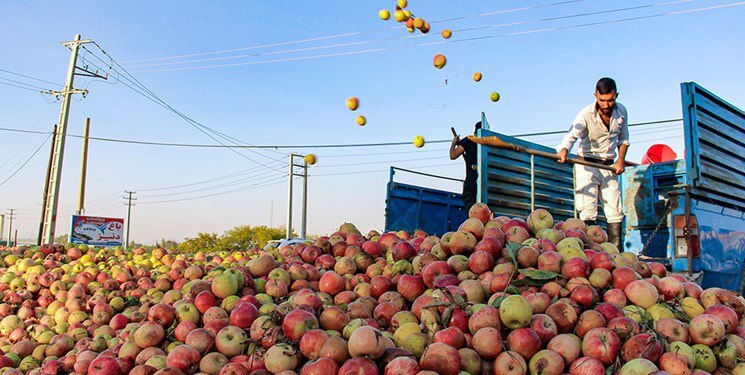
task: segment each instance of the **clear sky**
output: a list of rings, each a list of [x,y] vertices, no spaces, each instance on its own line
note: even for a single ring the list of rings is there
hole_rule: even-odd
[[[394,7],[395,1],[156,1],[97,2],[7,1],[0,3],[0,32],[5,43],[0,62],[0,128],[50,132],[59,115],[60,103],[27,85],[56,90],[64,82],[70,54],[59,42],[71,40],[76,33],[95,41],[120,67],[115,65],[96,45],[87,44],[80,65],[98,66],[110,74],[108,81],[77,76],[75,87],[90,90],[87,97],[76,96],[70,115],[69,134],[81,135],[86,116],[91,118],[91,136],[117,139],[195,144],[219,144],[193,125],[127,86],[135,86],[120,75],[125,70],[168,105],[211,129],[250,145],[307,145],[409,142],[418,134],[429,140],[450,140],[450,126],[466,134],[485,111],[493,130],[508,134],[564,130],[581,107],[590,103],[596,79],[609,75],[618,81],[621,102],[628,108],[631,123],[681,118],[680,82],[695,81],[737,106],[744,109],[745,4],[734,0],[516,1],[468,2],[411,0],[407,9],[431,23],[430,34],[409,34],[401,24],[378,18],[378,9]],[[86,214],[124,218],[123,190],[136,190],[137,205],[133,208],[131,238],[144,244],[165,238],[179,241],[203,231],[221,233],[239,224],[280,226],[286,219],[288,152],[318,154],[309,182],[308,232],[327,235],[347,220],[363,230],[383,229],[387,172],[391,165],[462,179],[463,161],[449,161],[446,143],[429,143],[419,150],[411,146],[239,150],[156,146],[90,141]],[[0,131],[0,211],[16,208],[19,238],[36,238],[49,148],[48,135]],[[57,234],[66,233],[77,202],[81,140],[70,136],[65,151]],[[632,128],[629,160],[638,162],[648,147],[656,142],[669,143],[678,154],[683,153],[681,124]],[[401,181],[459,191],[460,186],[423,177],[400,175]],[[562,136],[542,136],[527,138],[553,147]],[[446,54],[448,64],[439,71],[431,63],[436,53]],[[353,113],[343,105],[349,96],[360,97],[360,108]],[[358,113],[367,116],[368,124],[362,128],[353,122]],[[454,31],[447,42],[439,34],[445,27]],[[488,99],[493,90],[503,97],[495,104]],[[476,70],[484,74],[480,84],[470,78]],[[300,188],[296,188],[296,208],[300,207]],[[225,144],[234,144],[201,128]],[[300,225],[297,208],[293,226]]]

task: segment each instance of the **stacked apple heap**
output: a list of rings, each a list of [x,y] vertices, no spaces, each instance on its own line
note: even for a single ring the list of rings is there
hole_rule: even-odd
[[[265,250],[255,249],[189,254],[142,248],[131,251],[57,246],[5,249],[0,252],[0,374],[196,374],[564,374],[707,374],[745,374],[745,302],[737,293],[716,288],[704,289],[678,275],[668,275],[662,264],[639,261],[633,253],[618,253],[599,226],[587,227],[577,219],[555,223],[548,211],[536,210],[526,220],[493,216],[484,204],[475,204],[459,230],[436,238],[420,231],[362,235],[352,224],[344,224],[338,231],[315,242]]]

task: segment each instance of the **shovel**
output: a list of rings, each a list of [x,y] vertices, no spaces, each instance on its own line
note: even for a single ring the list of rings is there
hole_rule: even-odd
[[[474,135],[469,135],[468,139],[478,144],[498,148],[512,150],[519,152],[523,152],[528,154],[546,157],[556,160],[559,158],[558,154],[535,150],[523,147],[510,143],[505,142],[496,136],[477,137]],[[567,157],[566,160],[571,163],[578,164],[616,172],[611,166],[592,162],[576,158]]]

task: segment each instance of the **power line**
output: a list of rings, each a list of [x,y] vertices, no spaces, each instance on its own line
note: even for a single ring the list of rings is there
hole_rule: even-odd
[[[397,142],[364,143],[344,144],[328,144],[306,145],[241,145],[233,146],[209,144],[191,144],[162,142],[142,141],[97,137],[88,137],[92,140],[106,142],[157,146],[180,147],[209,148],[239,148],[280,149],[305,149],[338,148],[371,147],[411,145],[411,141]],[[557,130],[559,131],[540,132],[516,134],[509,136],[516,137],[528,137],[557,134],[564,134],[567,130]],[[662,124],[682,121],[682,119],[670,119],[664,120],[636,123],[627,125],[630,127],[643,126]],[[39,134],[50,134],[50,132],[34,131],[0,127],[0,131]],[[429,144],[445,143],[453,141],[450,139],[426,141]],[[69,134],[66,136],[76,138],[84,138],[80,135]]]
[[[34,88],[42,91],[47,90],[47,89],[43,87],[30,84],[15,80],[9,79],[8,78],[0,77],[0,80],[3,80],[30,87],[30,88]]]
[[[308,38],[292,41],[283,42],[254,46],[236,48],[224,50],[164,57],[123,61],[125,65],[132,63],[154,61],[170,60],[184,58],[204,56],[245,51],[250,50],[274,47],[296,44],[354,36],[390,30],[401,29],[401,25],[394,25],[394,26],[373,30],[343,33],[319,37]],[[473,15],[447,19],[430,21],[429,23],[433,24],[442,22],[481,17],[529,10],[585,1],[586,0],[569,0],[567,1],[561,1],[549,4],[525,7],[516,8]],[[133,65],[128,66],[133,67]]]
[[[156,201],[146,202],[139,202],[142,204],[168,203],[189,200],[199,199],[232,193],[237,192],[255,189],[257,188],[279,184],[284,182],[285,176],[276,177],[277,182],[273,182],[267,181],[263,184],[254,184],[239,188],[223,192],[216,193],[203,195],[194,197],[177,199]]]
[[[256,182],[260,180],[267,179],[277,178],[277,175],[266,175],[273,171],[265,171],[260,174],[253,176],[246,177],[239,180],[227,182],[220,184],[197,189],[195,190],[190,190],[174,193],[166,193],[147,195],[141,197],[146,198],[161,197],[168,196],[172,196],[182,194],[198,193],[198,192],[206,190],[211,190],[223,187],[233,186],[241,184],[247,181]]]
[[[160,69],[138,70],[137,73],[144,73],[178,71],[196,70],[253,65],[272,63],[285,62],[364,54],[396,50],[417,47],[442,45],[450,43],[457,43],[515,36],[530,34],[550,32],[618,23],[698,12],[737,6],[745,5],[745,2],[737,2],[711,7],[704,7],[678,11],[665,12],[648,15],[638,16],[602,21],[573,25],[561,26],[491,35],[487,35],[453,40],[422,43],[392,47],[384,47],[364,50],[343,52],[267,60],[242,62],[225,64],[205,65],[189,67]],[[532,21],[494,25],[494,27],[511,26],[517,24],[548,21],[536,20]],[[661,6],[675,3],[692,1],[694,0],[679,0],[679,1],[659,3],[650,6]],[[618,10],[604,11],[608,13],[617,12]]]
[[[414,38],[429,37],[435,34],[417,34],[379,39],[318,46],[309,47],[267,52],[210,58],[155,63],[149,64],[141,64],[130,66],[130,68],[141,68],[157,66],[179,65],[204,62],[240,59],[250,57],[256,57],[312,51],[326,49],[357,46],[382,42],[388,42],[396,40],[406,40]],[[494,25],[483,26],[453,30],[457,33],[512,26],[555,21],[559,20],[598,15],[636,10],[678,3],[694,1],[695,0],[678,0],[678,1],[656,4],[651,4],[601,11],[591,12],[554,17],[498,24]],[[482,16],[507,13],[509,12],[493,12],[477,16]],[[539,7],[517,8],[512,10],[521,10],[534,9]],[[562,2],[557,4],[563,4],[577,1]]]
[[[62,87],[63,85],[53,82],[37,78],[22,74],[3,69],[0,69],[0,71],[29,79],[41,82],[50,84],[56,86]]]
[[[216,138],[205,131],[205,129],[221,136],[226,139],[232,139],[235,143],[235,139],[208,127],[182,113],[171,106],[161,99],[124,68],[104,50],[96,44],[103,54],[107,56],[111,61],[109,68],[118,74],[118,76],[125,79],[140,89],[136,89],[122,81],[118,81],[144,97],[163,107],[177,115],[198,130],[220,144],[228,148],[233,152],[244,158],[267,168],[271,168],[262,163],[251,158],[226,145]],[[253,153],[271,160],[278,160],[262,154],[256,151],[248,149]],[[88,49],[86,49],[90,54],[106,65],[106,62]],[[112,66],[115,65],[127,73],[124,75]],[[282,172],[276,169],[278,172]]]
[[[8,147],[5,153],[1,157],[0,155],[0,160],[5,160],[0,165],[0,170],[12,160],[21,152],[25,150],[27,145],[28,145],[33,141],[33,137],[28,137],[25,143],[18,142],[14,142],[13,147]],[[50,121],[49,115],[51,112],[52,116],[58,112],[52,112],[53,107],[49,106],[45,112],[45,113],[41,115],[35,123],[31,125],[31,128],[39,128],[39,125],[44,126],[43,120]],[[50,133],[41,133],[44,134],[52,134]]]
[[[23,169],[33,158],[41,149],[51,137],[51,136],[47,137],[31,155],[19,168],[8,177],[0,183],[0,186],[4,184],[8,181]]]
[[[41,92],[41,90],[39,90],[23,86],[10,83],[2,82],[0,82],[0,84],[8,86],[14,87],[31,91],[36,92]]]

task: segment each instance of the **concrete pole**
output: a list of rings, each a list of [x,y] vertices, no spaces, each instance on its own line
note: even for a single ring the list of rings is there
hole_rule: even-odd
[[[286,238],[291,240],[292,236],[292,218],[293,184],[293,179],[294,175],[293,171],[294,165],[294,154],[290,154],[289,163],[289,171],[288,175],[289,179],[288,196],[287,226],[286,231]]]
[[[306,239],[307,212],[307,198],[308,176],[308,164],[304,162],[303,189],[303,201],[301,223],[301,231],[300,236],[302,239]]]
[[[50,198],[48,202],[48,207],[46,208],[44,230],[42,242],[53,243],[56,223],[61,174],[67,125],[68,121],[72,95],[74,90],[73,86],[76,66],[81,39],[81,35],[77,34],[73,42],[63,43],[71,48],[71,55],[64,92],[59,124],[59,133],[55,143],[55,155],[51,179]]]
[[[44,226],[46,221],[45,218],[47,207],[48,199],[49,197],[50,179],[53,161],[54,160],[55,148],[56,140],[58,132],[58,126],[56,123],[54,127],[48,162],[48,164],[45,181],[45,186],[43,194],[42,209],[38,235],[37,240],[37,246],[41,246],[43,241],[43,234]]]
[[[0,214],[0,241],[2,241],[4,236],[4,230],[5,218],[5,214]]]
[[[10,211],[8,216],[9,218],[9,223],[8,242],[8,247],[10,247],[12,236],[13,231],[12,230],[13,218],[15,209],[9,209],[9,211]]]
[[[133,204],[131,200],[137,200],[131,196],[136,192],[132,191],[125,191],[125,192],[129,196],[124,198],[128,200],[127,204],[128,208],[127,213],[127,219],[125,239],[124,249],[128,249],[129,245],[130,224],[131,220],[130,221],[131,215],[131,208]]]
[[[86,118],[84,133],[82,152],[81,171],[80,182],[79,201],[78,206],[77,215],[82,215],[84,211],[85,187],[86,183],[87,165],[89,138],[90,118]]]

